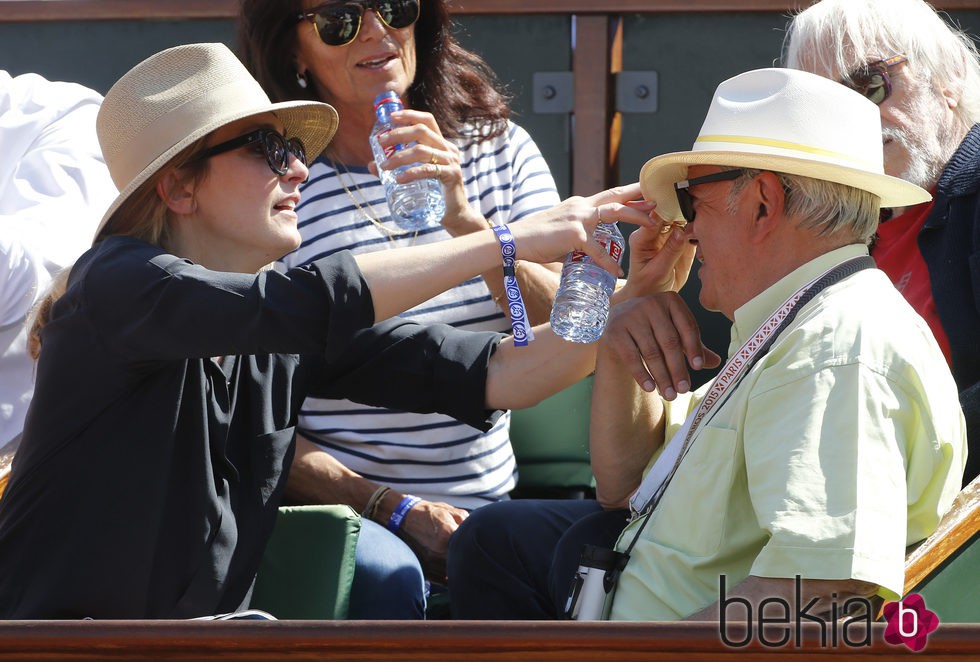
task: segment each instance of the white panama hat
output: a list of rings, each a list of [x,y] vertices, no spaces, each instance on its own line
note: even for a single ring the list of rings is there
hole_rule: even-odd
[[[870,192],[880,197],[882,207],[906,206],[928,201],[931,197],[927,191],[901,179],[884,174],[880,118],[878,107],[858,93],[832,80],[799,70],[771,68],[746,72],[722,82],[716,90],[699,135],[691,151],[671,153],[652,158],[640,170],[640,181],[644,197],[657,203],[657,213],[667,221],[683,221],[672,184],[686,179],[688,167],[694,165],[712,165],[767,170],[840,183]]]
[[[240,119],[268,112],[274,113],[283,123],[287,137],[299,137],[311,157],[322,152],[336,131],[338,119],[335,109],[328,104],[309,101],[272,102],[240,61],[223,43],[201,43],[170,48],[147,58],[121,77],[106,94],[97,117],[97,134],[110,174],[120,193],[103,217],[95,236],[97,240],[118,208],[130,195],[188,145],[225,125]]]

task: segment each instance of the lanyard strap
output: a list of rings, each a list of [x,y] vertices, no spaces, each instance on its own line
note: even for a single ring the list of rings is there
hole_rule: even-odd
[[[534,335],[521,294],[515,270],[516,252],[513,236],[506,224],[490,225],[496,235],[499,242],[503,261],[504,285],[515,346],[525,346],[534,339]]]
[[[799,310],[825,288],[861,270],[876,267],[873,259],[866,255],[842,262],[793,293],[756,331],[726,363],[699,406],[690,414],[679,431],[674,435],[630,500],[631,521],[653,511],[689,449],[696,432],[717,411],[718,405],[725,401],[753,365],[766,354],[781,333],[794,319]]]

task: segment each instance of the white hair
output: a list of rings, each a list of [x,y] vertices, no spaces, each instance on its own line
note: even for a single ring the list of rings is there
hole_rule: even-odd
[[[980,56],[973,39],[951,21],[947,21],[930,5],[922,0],[821,0],[792,18],[787,28],[782,51],[783,66],[800,69],[807,67],[828,72],[838,72],[842,77],[860,65],[901,54],[906,56],[911,67],[936,87],[957,90],[959,94],[957,106],[953,110],[965,131],[980,120]]]
[[[880,214],[880,198],[873,193],[839,183],[773,171],[785,192],[785,214],[796,221],[800,227],[812,231],[818,236],[824,236],[841,233],[849,236],[852,241],[868,244],[877,230]],[[730,189],[727,204],[730,212],[734,214],[739,194],[745,186],[763,171],[752,169],[742,169],[742,173]]]

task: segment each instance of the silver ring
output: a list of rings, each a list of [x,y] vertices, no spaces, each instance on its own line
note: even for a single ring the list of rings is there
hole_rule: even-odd
[[[596,209],[598,220],[598,224],[603,224],[601,212],[601,207],[597,207],[594,209]]]
[[[434,163],[433,165],[435,170],[435,176],[434,174],[435,179],[440,177],[441,169],[439,164],[438,163]]]

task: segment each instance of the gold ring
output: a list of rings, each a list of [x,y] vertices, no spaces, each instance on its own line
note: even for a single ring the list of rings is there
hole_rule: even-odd
[[[660,230],[660,234],[665,234],[669,233],[672,229],[674,227],[672,223],[666,223]]]
[[[434,165],[438,165],[437,157],[435,152],[433,152],[431,157],[430,160],[430,164]]]

